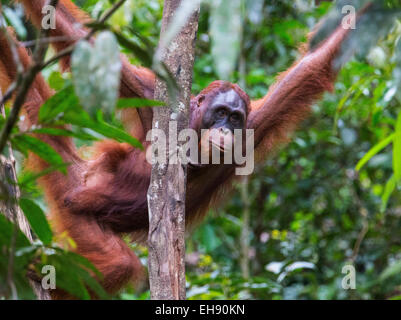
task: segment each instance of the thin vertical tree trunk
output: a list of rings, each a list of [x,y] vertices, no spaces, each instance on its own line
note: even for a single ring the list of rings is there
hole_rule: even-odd
[[[175,163],[170,163],[173,155],[167,152],[167,163],[157,163],[153,164],[150,184],[148,194],[149,222],[150,222],[148,243],[149,247],[149,272],[151,299],[185,299],[185,202],[186,180],[186,166],[181,163],[180,156]],[[163,62],[175,77],[179,89],[176,105],[172,105],[168,98],[168,92],[166,84],[158,79],[156,84],[155,99],[167,102],[169,108],[154,108],[153,128],[161,129],[166,135],[167,141],[177,139],[178,132],[188,127],[189,117],[189,107],[191,92],[194,57],[194,47],[198,23],[199,7],[189,19],[187,23],[166,50]],[[162,26],[160,39],[164,39],[169,23],[174,20],[174,15],[181,4],[188,0],[165,0],[164,5]],[[169,132],[169,124],[176,122],[177,126],[177,132]],[[178,142],[177,148],[172,148],[172,152],[179,150],[183,142]]]
[[[3,213],[9,220],[13,222],[16,228],[18,227],[32,243],[33,240],[29,224],[18,204],[18,199],[20,196],[20,191],[17,182],[17,178],[15,166],[15,160],[12,149],[10,144],[8,142],[8,156],[6,157],[0,154],[0,194],[2,195],[0,198],[0,213]],[[50,300],[50,295],[37,283],[30,280],[31,285],[36,295],[39,300]],[[8,276],[8,285],[12,292],[12,298],[16,300],[17,296],[11,273]],[[10,272],[12,272],[13,266],[13,256],[15,252],[14,248],[10,247],[11,251],[9,265],[11,268]],[[0,112],[1,116],[5,117],[4,106],[0,104]],[[0,100],[2,99],[2,95],[0,91]]]
[[[241,272],[244,279],[249,279],[250,275],[250,270],[249,266],[250,262],[249,254],[250,248],[250,244],[249,240],[250,234],[250,216],[251,212],[249,196],[249,177],[245,175],[240,183],[240,188],[241,200],[243,205],[242,226],[240,240],[241,253],[240,258],[240,262]],[[242,89],[246,91],[246,60],[244,46],[244,28],[242,32],[241,46],[239,62],[239,83]],[[245,4],[243,1],[241,8],[243,18],[245,15]]]
[[[244,279],[249,279],[250,275],[249,264],[249,256],[250,246],[249,242],[250,234],[250,210],[249,191],[248,189],[249,179],[247,175],[241,182],[241,200],[243,204],[243,208],[242,225],[240,241],[241,247],[241,256],[240,260],[241,272]]]

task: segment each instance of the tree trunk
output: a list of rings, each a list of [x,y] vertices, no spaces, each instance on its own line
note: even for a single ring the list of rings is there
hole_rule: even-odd
[[[167,163],[153,163],[150,186],[148,192],[149,223],[150,221],[148,242],[149,248],[149,272],[151,299],[185,299],[185,202],[186,180],[186,166],[182,164],[180,157],[173,164],[171,160],[172,152],[178,152],[183,142],[178,142],[177,147],[172,148],[171,152],[167,152]],[[166,83],[158,79],[156,84],[155,99],[167,102],[168,108],[154,108],[153,128],[161,129],[166,135],[167,141],[177,141],[178,132],[188,127],[189,117],[189,107],[191,92],[194,57],[194,48],[198,22],[199,8],[197,8],[181,31],[169,45],[164,55],[163,62],[174,76],[178,85],[178,95],[176,105],[169,101]],[[165,0],[160,40],[165,38],[170,21],[174,20],[174,15],[182,3],[194,0]],[[169,124],[177,125],[177,132],[169,132]]]
[[[241,198],[243,205],[243,209],[242,226],[240,239],[241,249],[241,256],[240,260],[241,272],[244,279],[248,280],[250,276],[249,263],[249,256],[250,246],[249,242],[250,232],[250,211],[249,192],[248,188],[249,180],[247,175],[241,182]]]
[[[18,207],[18,199],[20,196],[20,191],[17,184],[17,178],[15,166],[15,160],[10,143],[8,146],[8,158],[0,154],[0,180],[1,184],[0,189],[0,193],[3,195],[0,199],[0,213],[2,213],[20,229],[25,235],[32,243],[33,240],[29,224],[21,209]],[[41,286],[41,285],[33,281],[30,281],[33,290],[39,300],[50,300],[50,295]],[[12,297],[17,298],[14,285],[12,279],[12,275],[9,275],[9,286],[12,292]],[[4,118],[4,106],[0,104],[0,113]],[[9,258],[12,259],[15,252],[12,253]],[[2,95],[0,91],[0,100],[2,99]],[[13,251],[13,247],[9,249]]]

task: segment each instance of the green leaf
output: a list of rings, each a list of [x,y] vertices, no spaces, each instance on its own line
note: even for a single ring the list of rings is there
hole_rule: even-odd
[[[382,197],[381,212],[384,212],[387,207],[388,201],[391,195],[395,189],[396,187],[396,182],[397,182],[394,175],[392,175],[390,179],[387,182]]]
[[[117,103],[116,107],[120,109],[125,108],[133,108],[148,107],[163,106],[167,105],[164,102],[155,100],[151,100],[139,98],[120,98]]]
[[[73,87],[70,85],[60,91],[54,95],[43,104],[39,111],[39,122],[46,123],[53,121],[58,115],[62,113],[75,107],[75,108],[80,106],[79,101],[76,95],[75,95]]]
[[[65,163],[59,165],[47,167],[46,169],[37,173],[29,172],[25,172],[21,175],[22,174],[19,174],[18,179],[19,179],[18,184],[20,188],[24,188],[28,186],[31,183],[37,180],[37,179],[57,170],[59,170],[65,172],[69,164]]]
[[[0,245],[3,245],[10,246],[13,232],[14,232],[14,224],[10,221],[0,212]],[[17,248],[30,246],[30,242],[22,232],[19,228],[17,229],[16,246]]]
[[[48,79],[48,82],[51,88],[57,91],[59,91],[61,90],[65,87],[65,83],[66,81],[63,77],[61,73],[57,71],[55,71],[51,73]]]
[[[73,252],[66,252],[65,254],[67,259],[75,264],[79,266],[76,270],[77,275],[79,275],[90,288],[102,299],[107,299],[108,295],[104,289],[99,283],[96,278],[93,277],[89,272],[93,272],[98,279],[102,279],[103,277],[102,273],[98,270],[96,268],[89,260],[84,257]]]
[[[375,155],[383,149],[389,144],[392,142],[395,136],[395,134],[392,134],[377,144],[368,151],[361,160],[357,163],[356,168],[357,172],[358,171]]]
[[[137,139],[133,137],[129,134],[122,130],[105,122],[92,120],[87,113],[75,114],[77,113],[69,113],[64,116],[64,120],[65,120],[69,123],[79,126],[83,127],[88,128],[101,134],[106,137],[113,139],[119,142],[124,142],[128,143],[137,148],[143,149],[142,144]]]
[[[27,135],[17,135],[12,138],[12,145],[25,154],[26,154],[28,150],[32,151],[40,157],[51,165],[58,166],[65,163],[62,158],[51,146],[44,142],[34,137]],[[63,167],[59,167],[61,172],[66,173],[66,171]]]
[[[105,299],[109,298],[107,294],[97,279],[102,279],[102,275],[89,260],[73,252],[65,251],[56,248],[56,254],[49,256],[46,264],[54,265],[57,271],[57,286],[65,290],[79,299],[90,299],[90,296],[87,287],[91,288],[96,295],[101,299]],[[95,274],[96,278],[92,275]]]
[[[75,125],[81,128],[87,128],[99,133],[108,138],[113,139],[119,142],[125,142],[143,150],[142,144],[135,138],[123,130],[106,122],[92,119],[75,98],[72,105],[67,105],[64,107],[59,109],[50,116],[49,111],[44,111],[46,115],[44,119],[52,119],[59,114],[62,113],[58,120],[58,124],[70,124]],[[82,133],[74,133],[71,131],[65,129],[53,128],[39,128],[33,130],[35,133],[39,133],[59,135],[70,135],[85,140],[93,140],[97,139],[91,135],[85,135]],[[75,94],[70,91],[67,95],[75,96]],[[128,101],[122,103],[131,104]],[[63,93],[66,94],[65,88]],[[68,90],[72,90],[70,86]]]
[[[389,266],[380,274],[379,279],[381,281],[383,281],[393,276],[398,275],[401,273],[401,262],[400,260]]]
[[[393,142],[393,168],[395,179],[397,182],[401,180],[401,112],[399,112],[397,119],[395,130],[395,134]]]
[[[36,203],[31,200],[25,198],[21,198],[19,202],[20,206],[29,222],[31,227],[38,237],[45,245],[49,245],[52,240],[52,232],[48,222],[44,213],[40,207]]]
[[[352,85],[347,91],[346,93],[341,99],[337,106],[334,121],[334,126],[333,131],[336,135],[337,131],[337,126],[339,121],[340,115],[344,108],[345,104],[353,94],[354,96],[353,100],[357,99],[363,92],[363,91],[367,85],[368,87],[375,78],[374,76],[371,77],[363,77],[358,81],[353,84]],[[348,104],[353,106],[352,102]]]
[[[88,291],[85,286],[81,277],[77,276],[77,272],[81,267],[77,265],[73,262],[68,260],[62,255],[54,255],[49,257],[47,264],[54,266],[57,272],[56,284],[58,288],[60,288],[66,291],[78,299],[89,300],[90,296]]]
[[[57,128],[51,128],[47,127],[45,128],[41,128],[35,129],[31,131],[33,133],[44,134],[56,136],[68,136],[73,137],[84,140],[94,141],[98,140],[97,138],[91,135],[84,132],[81,132],[77,133],[70,130]]]

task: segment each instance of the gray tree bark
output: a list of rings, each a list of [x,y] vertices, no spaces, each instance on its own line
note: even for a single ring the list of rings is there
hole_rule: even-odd
[[[29,224],[24,214],[18,205],[18,199],[20,196],[20,191],[17,184],[17,178],[15,166],[15,160],[10,143],[8,146],[8,156],[6,157],[0,154],[0,194],[2,195],[0,198],[0,213],[2,213],[20,229],[25,235],[32,243],[33,240]],[[30,280],[31,285],[35,294],[39,300],[50,300],[50,296],[48,292],[42,288],[40,284]],[[15,287],[13,283],[11,275],[9,275],[8,284],[11,289],[13,298],[17,298]],[[0,104],[0,112],[1,116],[4,116],[4,106]],[[12,259],[15,252],[13,252],[9,259]],[[2,99],[2,95],[0,91],[0,100]],[[13,251],[13,248],[9,249]]]
[[[153,163],[150,186],[148,192],[149,223],[150,221],[148,242],[149,248],[149,255],[148,259],[151,299],[185,299],[185,206],[186,178],[186,165],[182,164],[180,157],[176,163],[171,163],[172,154],[167,151],[167,163]],[[195,42],[198,25],[199,7],[192,15],[180,32],[170,44],[165,53],[163,61],[175,78],[179,89],[176,105],[169,99],[166,83],[158,79],[156,84],[155,99],[166,102],[169,107],[154,108],[153,128],[161,129],[166,134],[167,142],[171,138],[176,139],[179,131],[188,127],[189,117],[189,107],[191,92]],[[165,0],[164,4],[163,17],[160,39],[165,36],[170,22],[173,21],[177,9],[184,2],[193,0]],[[169,132],[169,123],[177,121],[177,132]],[[171,152],[179,150],[182,143],[178,142],[177,148]]]

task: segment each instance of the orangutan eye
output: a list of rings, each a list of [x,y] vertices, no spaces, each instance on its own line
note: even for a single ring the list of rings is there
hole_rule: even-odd
[[[225,118],[227,116],[227,112],[225,108],[219,108],[216,113],[218,114],[216,115],[220,118]]]
[[[237,123],[239,122],[241,118],[239,114],[235,113],[230,116],[230,121],[233,123]]]

